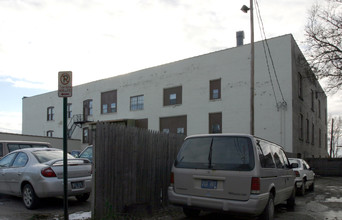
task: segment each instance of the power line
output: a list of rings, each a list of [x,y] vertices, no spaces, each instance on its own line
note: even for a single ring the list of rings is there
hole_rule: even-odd
[[[281,105],[285,105],[286,106],[287,104],[284,98],[280,85],[275,67],[273,59],[268,42],[266,36],[262,18],[261,16],[260,9],[259,5],[257,0],[255,0],[256,4],[255,3],[256,6],[257,16],[259,24],[259,27],[263,44],[263,45],[265,56],[266,61],[272,87],[276,102],[277,107],[279,107],[278,104],[274,88],[273,82],[269,65],[267,53],[268,51],[268,54],[270,58],[274,74],[276,81],[282,100],[282,101]],[[265,44],[267,48],[267,52],[266,52],[266,51]]]

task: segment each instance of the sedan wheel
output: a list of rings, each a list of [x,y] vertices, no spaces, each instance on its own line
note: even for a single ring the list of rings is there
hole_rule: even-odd
[[[34,209],[36,208],[38,204],[38,200],[39,200],[35,193],[33,188],[30,184],[26,184],[23,188],[22,193],[22,197],[24,204],[27,209]]]
[[[307,181],[303,180],[303,183],[301,187],[299,192],[301,196],[304,196],[305,195],[306,187],[306,182]]]
[[[74,196],[76,197],[76,198],[79,202],[83,202],[87,201],[90,196],[90,193],[85,193],[83,194]]]

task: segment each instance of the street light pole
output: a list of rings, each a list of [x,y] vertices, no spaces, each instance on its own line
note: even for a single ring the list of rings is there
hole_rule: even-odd
[[[254,55],[254,19],[253,10],[253,0],[250,0],[250,8],[244,5],[243,6],[241,9],[242,11],[246,13],[250,10],[250,18],[251,38],[251,51],[250,70],[250,115],[250,134],[253,135],[254,135],[254,89],[255,91],[254,84],[254,65],[255,60]]]
[[[251,118],[250,121],[250,131],[251,135],[254,135],[254,89],[254,59],[254,30],[253,7],[253,0],[250,0],[250,14],[251,32],[251,68],[251,80],[250,78],[251,84],[250,88],[251,86],[250,109]]]

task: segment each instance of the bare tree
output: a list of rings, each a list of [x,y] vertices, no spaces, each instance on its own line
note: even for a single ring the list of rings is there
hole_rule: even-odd
[[[342,157],[342,154],[340,153],[342,150],[339,146],[341,146],[342,144],[342,118],[341,116],[337,117],[333,117],[329,116],[328,131],[328,151],[330,155],[330,157],[334,158],[338,157]],[[332,125],[333,122],[333,127]]]
[[[326,88],[327,92],[335,92],[342,88],[342,0],[326,0],[320,4],[314,4],[310,11],[307,26],[306,24],[305,30],[308,60],[314,72],[319,79],[326,79],[327,83]]]

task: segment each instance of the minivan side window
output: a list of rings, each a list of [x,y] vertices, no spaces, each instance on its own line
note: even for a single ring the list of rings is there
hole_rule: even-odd
[[[275,164],[272,157],[272,153],[271,151],[270,144],[269,143],[262,140],[257,140],[257,147],[259,151],[260,149],[259,157],[262,169],[263,168],[275,168]]]
[[[284,157],[280,154],[282,153],[282,149],[278,146],[274,144],[271,144],[271,149],[273,153],[273,157],[277,168],[283,169],[286,168],[286,163],[285,165]]]
[[[3,145],[4,144],[0,143],[0,157],[4,156],[3,155]]]
[[[9,144],[7,145],[8,147],[8,152],[12,152],[12,151],[20,149],[19,144]]]
[[[283,168],[288,168],[289,169],[290,168],[290,164],[287,157],[286,156],[285,152],[281,149],[279,149],[280,151],[279,152],[279,156],[284,159],[283,160],[285,167]]]

